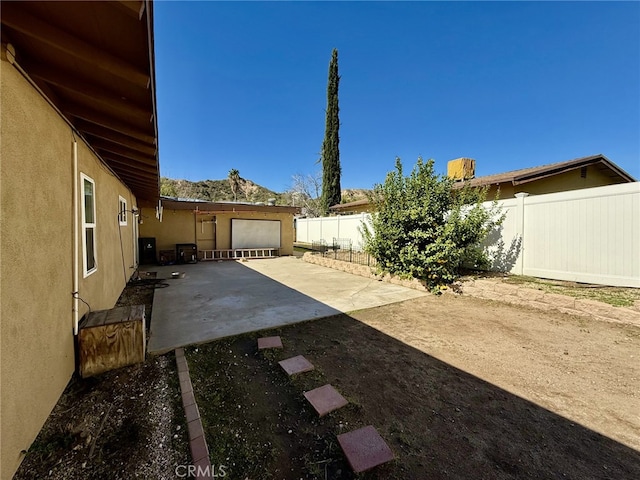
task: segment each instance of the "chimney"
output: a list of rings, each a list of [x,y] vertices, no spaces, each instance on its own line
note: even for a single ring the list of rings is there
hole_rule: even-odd
[[[471,179],[475,177],[475,160],[470,158],[462,157],[449,161],[447,167],[447,176],[455,181],[459,181]]]

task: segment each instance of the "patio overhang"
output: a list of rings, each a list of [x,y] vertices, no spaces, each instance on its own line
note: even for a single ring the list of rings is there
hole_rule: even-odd
[[[157,115],[155,89],[153,22],[153,3],[149,0],[138,1],[52,2],[45,1],[3,2],[1,16],[3,46],[11,44],[15,62],[66,118],[106,164],[132,191],[140,199],[155,201],[159,198],[159,171]]]

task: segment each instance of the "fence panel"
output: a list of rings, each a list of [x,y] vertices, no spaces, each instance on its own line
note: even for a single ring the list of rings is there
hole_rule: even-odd
[[[624,184],[529,197],[525,198],[523,236],[524,240],[523,259],[523,274],[540,277],[599,284],[640,287],[640,183]]]
[[[333,238],[346,238],[351,239],[353,250],[363,250],[363,239],[360,230],[362,223],[370,215],[365,213],[360,214],[339,216],[302,219],[297,219],[296,224],[296,242],[312,243],[314,241],[324,240],[328,243],[331,243]]]
[[[489,233],[484,243],[486,249],[490,260],[490,270],[496,271],[517,273],[518,264],[522,248],[522,239],[519,226],[520,219],[518,209],[518,199],[507,199],[498,202],[499,208],[499,215],[506,215],[501,225]],[[492,208],[493,202],[484,202],[484,207],[488,209]]]
[[[498,204],[506,217],[501,227],[490,233],[485,244],[490,256],[492,270],[552,279],[618,286],[640,287],[640,182],[616,185],[534,196],[520,193],[513,199],[500,200]],[[354,250],[362,250],[363,240],[360,230],[363,221],[368,221],[369,213],[346,216],[330,217],[297,220],[297,241],[310,243],[322,239],[331,245],[333,238],[351,238]],[[487,209],[492,202],[486,202]]]

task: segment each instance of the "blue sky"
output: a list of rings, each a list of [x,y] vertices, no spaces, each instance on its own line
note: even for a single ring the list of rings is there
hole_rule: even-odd
[[[280,193],[290,187],[292,174],[307,174],[319,169],[318,159],[324,133],[328,66],[333,47],[339,50],[342,188],[366,188],[383,181],[398,155],[408,169],[419,156],[435,159],[437,172],[445,174],[447,161],[461,156],[475,158],[477,176],[561,161],[601,153],[640,180],[640,2],[155,2],[156,71],[161,175],[194,180],[224,179],[231,168],[239,169],[240,175]]]

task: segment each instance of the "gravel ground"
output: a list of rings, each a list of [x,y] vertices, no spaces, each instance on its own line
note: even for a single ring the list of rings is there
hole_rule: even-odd
[[[31,446],[14,478],[18,480],[28,480],[44,478],[66,480],[97,478],[104,479],[176,479],[176,466],[190,464],[186,423],[182,406],[174,354],[170,353],[164,356],[148,357],[145,363],[119,369],[92,378],[82,379],[74,375],[39,434]],[[148,319],[153,297],[152,281],[126,287],[117,305],[145,304]]]

